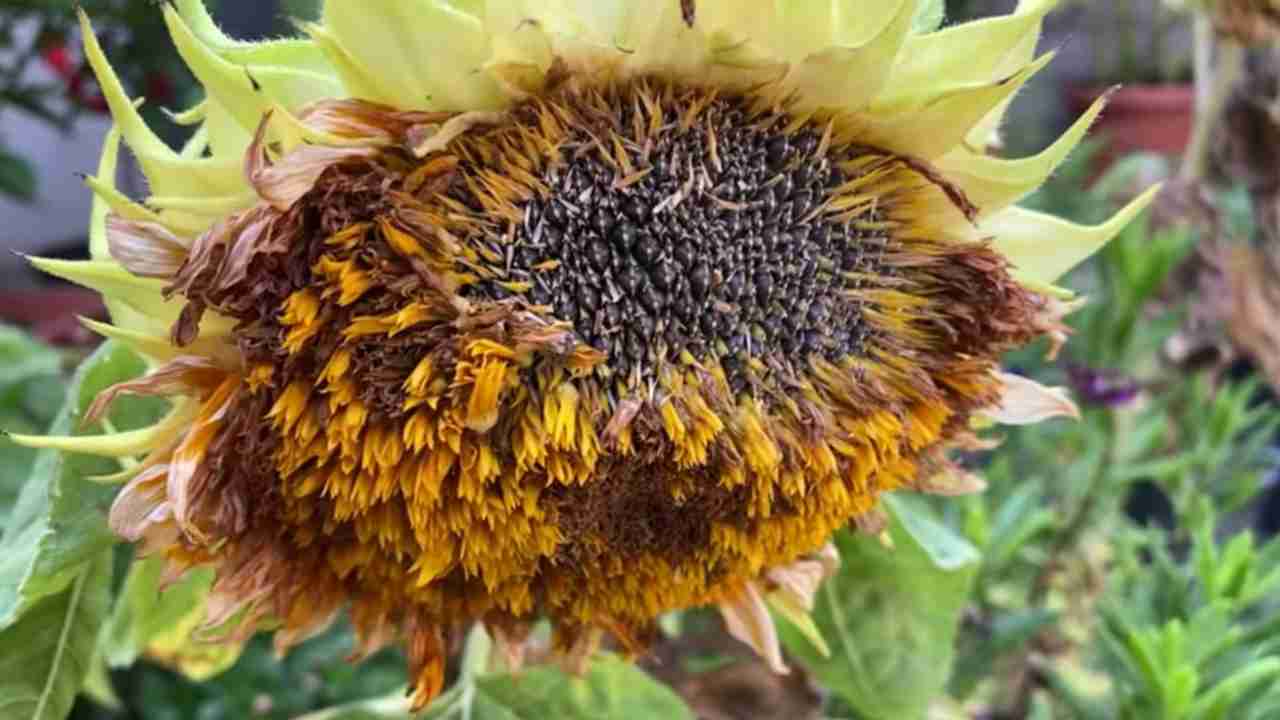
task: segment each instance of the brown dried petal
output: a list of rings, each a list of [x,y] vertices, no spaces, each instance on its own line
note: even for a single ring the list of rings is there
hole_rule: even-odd
[[[198,356],[181,356],[157,368],[141,378],[113,385],[97,395],[87,410],[82,422],[86,426],[94,423],[102,417],[116,397],[122,394],[165,397],[180,395],[202,395],[212,390],[227,377],[227,371],[219,367],[209,358]]]
[[[504,112],[474,111],[460,114],[440,124],[431,123],[416,126],[409,131],[407,139],[416,157],[425,157],[433,153],[444,150],[451,141],[476,126],[499,124],[506,116]]]
[[[169,518],[170,514],[165,491],[165,479],[168,469],[168,465],[162,464],[151,467],[140,473],[123,487],[114,499],[109,514],[109,525],[114,533],[132,542],[136,542],[143,538],[152,526]]]
[[[718,607],[730,635],[752,648],[776,674],[786,674],[790,672],[783,660],[776,629],[762,594],[754,583],[747,583],[734,598],[719,603]]]
[[[376,144],[401,143],[411,127],[446,121],[453,113],[436,112],[402,111],[392,107],[363,101],[345,99],[341,100],[322,100],[306,107],[299,114],[300,121],[309,127],[321,132]]]
[[[1080,411],[1062,388],[1052,388],[1044,386],[1028,378],[1010,373],[1000,373],[999,377],[1003,385],[1003,392],[999,405],[984,412],[997,422],[1009,425],[1035,424],[1052,418],[1061,417],[1080,418]]]
[[[261,198],[280,211],[286,211],[315,186],[316,181],[325,170],[337,164],[373,156],[377,150],[371,147],[332,147],[317,145],[305,145],[295,148],[274,165],[270,163],[265,142],[265,132],[270,120],[269,116],[263,119],[253,140],[247,151],[245,163],[245,174],[249,182]]]
[[[107,217],[106,226],[109,254],[132,274],[142,277],[169,279],[176,273],[186,258],[189,246],[162,225],[153,222],[128,220],[114,214]]]

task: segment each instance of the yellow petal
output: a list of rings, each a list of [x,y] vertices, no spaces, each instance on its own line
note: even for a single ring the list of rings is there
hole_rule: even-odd
[[[185,303],[181,299],[166,300],[162,294],[165,281],[135,277],[116,263],[102,260],[74,261],[39,258],[27,258],[34,266],[42,271],[100,292],[108,301],[121,303],[134,312],[124,321],[116,317],[116,326],[158,336],[166,334],[177,319]],[[200,334],[216,335],[227,333],[234,325],[234,321],[207,312],[201,323]]]
[[[1012,75],[1027,64],[1031,57],[1018,58],[1019,51],[1026,53],[1026,40],[1028,36],[1038,37],[1043,18],[1057,4],[1058,0],[1034,0],[1021,3],[1016,11],[1009,15],[972,21],[909,39],[894,68],[885,95],[877,102],[877,106],[905,106],[925,104],[940,91],[961,86],[990,83]],[[1010,68],[1009,60],[1023,60]]]
[[[383,83],[378,74],[366,67],[346,49],[332,31],[321,23],[303,23],[300,27],[324,53],[329,63],[333,66],[345,89],[345,96],[370,101],[393,105],[396,99],[388,96],[391,91],[382,87]],[[246,133],[246,145],[252,136]]]
[[[979,217],[984,217],[1012,205],[1040,186],[1066,158],[1084,137],[1105,106],[1106,98],[1097,101],[1073,126],[1048,148],[1033,157],[1010,160],[994,157],[961,145],[937,161],[937,167],[942,170],[948,179],[958,185],[979,210]]]
[[[484,21],[486,30],[491,35],[492,53],[485,66],[496,77],[502,78],[499,68],[508,67],[526,68],[543,77],[550,68],[555,58],[551,41],[541,23],[527,22],[528,12],[525,0],[491,0],[485,3]],[[542,81],[538,78],[539,88]]]
[[[869,115],[866,130],[868,142],[901,153],[926,160],[938,158],[962,143],[972,128],[1004,101],[1012,96],[1036,73],[1054,58],[1050,52],[1017,73],[1003,80],[958,88],[941,95],[922,107],[905,106],[892,113]]]
[[[1043,23],[1041,18],[1034,25],[1031,31],[1024,35],[1011,52],[995,68],[995,77],[1009,75],[1032,61],[1040,44],[1041,29]],[[973,147],[980,148],[1000,144],[1000,126],[1014,98],[1009,98],[988,114],[986,118],[972,129],[966,142]],[[1024,0],[1023,6],[1032,4],[1037,0]]]
[[[10,439],[20,445],[33,448],[49,449],[114,458],[125,458],[144,454],[173,440],[181,430],[185,428],[195,416],[194,405],[190,403],[181,403],[155,425],[136,430],[96,435],[66,436],[8,435]]]
[[[295,110],[315,100],[341,96],[341,84],[333,77],[312,71],[277,65],[238,65],[221,57],[195,35],[175,8],[170,5],[164,5],[165,21],[179,54],[213,100],[226,109],[239,125],[247,131],[256,130],[262,118],[274,103]]]
[[[488,38],[480,19],[439,0],[382,0],[376,3],[363,3],[346,0],[329,0],[324,4],[323,21],[330,36],[353,67],[361,69],[362,83],[378,94],[373,99],[399,108],[458,110],[495,109],[503,104],[505,97],[493,80],[479,71],[491,55]],[[333,50],[330,46],[325,52],[334,60]]]
[[[115,190],[115,179],[118,161],[119,144],[121,139],[121,132],[118,123],[112,126],[105,139],[98,170],[99,178],[86,177],[85,180],[95,192],[91,210],[89,230],[89,247],[90,257],[94,259],[109,259],[109,248],[106,229],[106,219],[111,210],[111,204],[103,197],[106,192],[115,193],[127,206],[131,202]],[[103,186],[101,192],[95,184]]]
[[[799,92],[799,107],[807,109],[836,108],[855,111],[864,109],[884,88],[896,59],[910,31],[918,0],[901,2],[898,12],[879,34],[858,47],[829,47],[810,55],[794,67],[788,83]]]
[[[106,338],[118,341],[157,365],[170,361],[180,356],[198,355],[208,357],[223,367],[236,367],[240,361],[239,351],[229,339],[229,335],[205,332],[191,344],[181,347],[173,345],[167,334],[155,335],[124,328],[86,318],[79,318],[80,322],[88,329]]]
[[[227,160],[181,157],[170,148],[147,126],[106,58],[84,11],[80,9],[79,14],[86,57],[98,80],[107,104],[126,141],[137,158],[154,192],[160,194],[174,193],[193,194],[208,192],[218,193],[244,185],[236,159]]]
[[[1081,226],[1050,215],[1015,207],[995,214],[980,223],[981,233],[994,237],[994,247],[1010,259],[1015,269],[1015,278],[1051,284],[1068,271],[1091,256],[1121,231],[1152,202],[1161,189],[1157,185],[1137,198],[1105,223],[1093,227]]]
[[[206,0],[173,0],[173,4],[193,34],[203,43],[225,60],[238,65],[273,65],[305,70],[321,74],[333,74],[333,70],[322,52],[315,44],[304,39],[292,38],[255,41],[243,41],[230,38],[218,28],[206,6]]]

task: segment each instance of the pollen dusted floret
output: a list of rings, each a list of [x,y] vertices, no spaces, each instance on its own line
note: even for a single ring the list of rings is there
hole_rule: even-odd
[[[571,81],[487,124],[474,127],[423,160],[397,150],[335,161],[287,210],[251,209],[200,238],[172,285],[195,317],[206,307],[233,318],[248,379],[218,398],[193,494],[195,535],[221,539],[226,557],[289,556],[290,579],[261,603],[279,617],[318,617],[347,601],[367,638],[395,625],[413,628],[415,647],[439,654],[443,630],[473,618],[511,627],[548,615],[564,647],[606,628],[630,648],[640,648],[662,611],[731,598],[765,571],[811,553],[847,522],[867,522],[881,492],[926,484],[948,442],[964,435],[970,413],[998,400],[997,354],[1038,334],[1039,298],[1011,281],[1002,258],[984,245],[937,242],[929,225],[939,202],[962,217],[969,209],[960,193],[907,158],[861,145],[841,117],[801,117],[765,97],[731,96],[659,80]],[[436,686],[438,666],[420,659],[420,693]]]

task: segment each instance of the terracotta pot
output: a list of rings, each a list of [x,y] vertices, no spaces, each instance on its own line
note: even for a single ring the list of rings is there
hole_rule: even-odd
[[[1175,157],[1184,152],[1191,138],[1195,111],[1195,90],[1192,84],[1138,85],[1120,86],[1112,93],[1106,109],[1094,126],[1092,133],[1106,142],[1096,161],[1095,172],[1099,174],[1119,158],[1135,152],[1149,152]],[[1109,88],[1098,86],[1068,87],[1068,106],[1076,117],[1086,111],[1097,98],[1108,92]]]
[[[82,326],[78,320],[81,316],[102,320],[106,319],[106,311],[98,294],[85,289],[66,287],[53,287],[29,290],[0,291],[0,321],[24,327],[41,339],[56,345],[85,345],[97,342],[97,336]]]

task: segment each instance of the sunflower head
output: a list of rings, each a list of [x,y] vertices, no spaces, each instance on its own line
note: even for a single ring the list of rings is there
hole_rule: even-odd
[[[981,484],[946,458],[949,448],[981,445],[970,429],[985,418],[1018,423],[1075,413],[1063,394],[999,371],[1000,354],[1046,335],[1059,346],[1070,294],[1049,284],[1107,240],[1144,205],[1145,196],[1102,227],[1083,228],[1011,206],[1045,178],[1084,134],[1101,104],[1038,157],[1004,161],[983,153],[1012,95],[1048,58],[1033,59],[1041,21],[1053,2],[1024,2],[1010,15],[918,35],[916,0],[766,3],[745,13],[737,2],[553,2],[389,0],[371,5],[333,0],[301,39],[242,44],[222,36],[197,0],[181,0],[163,9],[177,46],[208,96],[177,119],[197,128],[186,148],[170,150],[142,122],[84,22],[87,50],[116,118],[97,178],[91,262],[36,264],[105,292],[116,324],[94,326],[154,361],[152,373],[104,392],[89,413],[91,420],[122,392],[173,396],[173,412],[152,429],[111,439],[24,438],[29,443],[141,457],[111,510],[113,528],[182,568],[215,566],[216,623],[240,610],[248,628],[271,618],[285,647],[348,608],[362,640],[357,655],[399,638],[407,641],[420,703],[439,691],[450,637],[481,621],[516,655],[532,621],[551,618],[557,647],[569,659],[587,658],[603,631],[639,653],[666,610],[718,603],[730,629],[782,667],[765,602],[802,610],[836,559],[824,547],[842,525],[878,532],[877,498],[886,491],[971,492]],[[145,204],[123,197],[111,184],[119,139],[127,141],[152,184]]]

